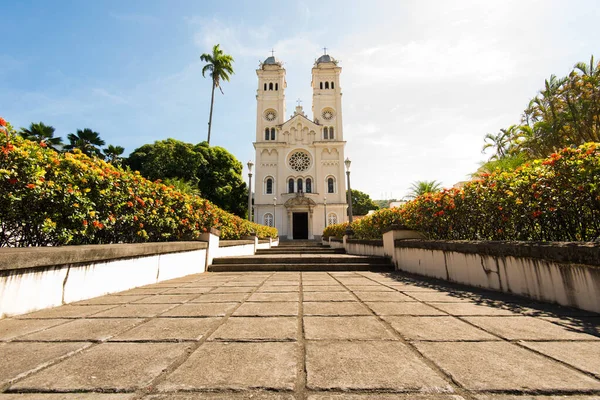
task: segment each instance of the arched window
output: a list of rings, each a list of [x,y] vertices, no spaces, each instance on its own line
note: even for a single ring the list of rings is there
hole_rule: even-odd
[[[320,89],[323,89],[323,82],[320,82]]]
[[[273,194],[273,179],[271,178],[267,178],[266,183],[265,193],[268,194]]]
[[[288,193],[294,193],[294,179],[292,178],[290,178],[288,182]]]
[[[335,180],[333,177],[329,177],[327,180],[327,193],[335,193]]]
[[[263,218],[264,222],[264,225],[271,227],[273,227],[273,214],[269,213],[265,213]]]
[[[337,215],[334,213],[329,213],[328,216],[328,225],[337,224]]]
[[[277,92],[278,88],[278,83],[275,83],[275,89]]]
[[[273,83],[271,83],[273,82],[269,83],[269,90],[273,90]]]
[[[267,83],[264,83],[264,91],[268,90],[267,89]]]
[[[303,181],[300,177],[297,181],[297,191],[298,193],[302,193],[303,191]]]
[[[334,82],[331,82],[331,89],[334,89]]]
[[[329,129],[329,139],[334,139],[334,129],[335,128],[331,127]]]
[[[325,89],[329,89],[329,82],[325,82]]]
[[[269,140],[269,128],[265,128],[265,140]]]
[[[312,193],[312,180],[309,178],[307,178],[306,181],[306,193]]]
[[[328,129],[329,128],[325,127],[323,129],[323,137],[326,141],[328,138]]]
[[[270,140],[275,140],[275,135],[276,131],[275,128],[271,128],[271,131]]]

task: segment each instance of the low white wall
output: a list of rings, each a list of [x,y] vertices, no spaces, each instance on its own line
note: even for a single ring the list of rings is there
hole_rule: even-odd
[[[394,261],[398,270],[478,287],[520,295],[540,301],[549,302],[600,313],[600,267],[574,264],[567,264],[543,260],[508,256],[503,257],[438,250],[395,246]]]
[[[0,278],[0,318],[12,315],[16,315],[108,294],[191,274],[205,272],[206,268],[206,248],[190,251],[153,255],[71,265],[65,265],[6,271]]]
[[[342,241],[332,240],[330,237],[329,243],[330,247],[334,249],[340,248],[344,248],[344,244]]]
[[[372,243],[360,242],[347,241],[345,249],[347,254],[360,255],[385,256],[384,249],[383,245],[376,245]]]
[[[236,256],[255,255],[255,247],[254,243],[250,243],[246,244],[237,245],[229,246],[220,246],[216,252],[215,258],[220,257],[229,257]]]

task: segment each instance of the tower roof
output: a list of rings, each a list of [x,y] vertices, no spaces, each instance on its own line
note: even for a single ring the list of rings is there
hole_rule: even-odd
[[[317,59],[316,64],[325,63],[329,63],[329,62],[333,63],[337,63],[337,59],[336,61],[334,58],[327,54],[324,54]]]
[[[267,65],[282,66],[282,65],[281,61],[277,59],[276,59],[273,55],[268,57],[263,61],[262,65],[264,66]]]

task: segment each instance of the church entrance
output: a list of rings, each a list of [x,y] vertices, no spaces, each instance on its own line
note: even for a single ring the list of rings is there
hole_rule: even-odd
[[[308,212],[293,212],[293,239],[308,239]]]

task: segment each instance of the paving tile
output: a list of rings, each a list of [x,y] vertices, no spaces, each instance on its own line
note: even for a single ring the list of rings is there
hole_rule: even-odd
[[[293,394],[285,393],[275,393],[251,391],[246,391],[238,393],[233,392],[221,393],[212,393],[208,392],[196,393],[181,393],[177,394],[171,393],[152,395],[143,398],[143,400],[231,400],[249,400],[247,399],[256,400],[295,400],[295,396]]]
[[[0,375],[0,385],[5,384],[16,378],[45,366],[49,363],[86,347],[90,346],[90,343],[75,342],[67,343],[24,343],[13,342],[9,343],[0,344],[0,358],[1,362]]]
[[[144,319],[124,318],[116,318],[104,319],[96,318],[94,319],[78,319],[71,322],[21,337],[19,340],[38,341],[98,341],[105,340],[142,322]]]
[[[464,317],[464,319],[488,331],[510,340],[600,340],[600,338],[581,332],[574,331],[566,327],[536,318],[528,316],[518,316],[514,317]]]
[[[11,389],[26,391],[42,390],[47,391],[77,391],[81,390],[98,391],[132,391],[146,386],[166,368],[186,351],[187,345],[174,343],[104,343],[91,348],[37,373],[13,385]]]
[[[210,336],[209,340],[232,341],[286,341],[297,340],[298,320],[294,317],[269,317],[261,318],[239,317],[231,317]]]
[[[347,292],[306,292],[303,296],[304,301],[314,302],[317,301],[355,301],[355,297],[351,293]]]
[[[299,285],[264,285],[258,289],[256,293],[269,292],[299,292],[300,288]]]
[[[366,302],[365,304],[370,308],[378,315],[446,315],[445,313],[438,310],[423,303],[417,302]]]
[[[232,286],[228,287],[222,286],[213,290],[211,293],[250,293],[254,291],[255,291],[256,287],[252,286],[252,287],[241,286],[237,287]]]
[[[165,291],[160,294],[164,294],[169,295],[172,294],[201,294],[210,292],[216,288],[212,286],[201,286],[199,287],[182,287],[172,288]]]
[[[600,400],[600,396],[574,395],[518,395],[486,394],[475,395],[476,400]]]
[[[159,385],[159,390],[198,389],[241,389],[258,388],[276,390],[290,390],[294,389],[297,370],[297,350],[296,343],[237,343],[207,342],[201,346],[176,370]]]
[[[86,317],[115,307],[118,305],[69,305],[71,304],[42,310],[14,317],[19,319],[40,318],[79,318]]]
[[[413,393],[407,394],[390,394],[380,393],[358,394],[347,394],[349,393],[339,394],[328,393],[326,394],[317,394],[308,396],[308,400],[465,400],[464,397],[457,395],[429,394],[417,394]]]
[[[170,289],[170,287],[155,287],[154,285],[147,287],[139,287],[121,292],[113,293],[113,295],[118,296],[141,295],[146,295],[144,296],[159,294],[166,291]]]
[[[352,291],[367,292],[367,291],[386,292],[395,292],[395,290],[381,285],[347,285],[347,288]]]
[[[446,316],[386,316],[382,318],[386,321],[407,340],[455,341],[496,340],[500,339],[480,329],[474,327],[454,317]]]
[[[295,292],[284,292],[282,293],[255,293],[250,296],[246,301],[253,302],[288,302],[286,301],[292,302],[299,301],[299,293]]]
[[[370,316],[352,317],[345,316],[343,317],[304,317],[305,339],[315,340],[396,340],[395,336],[387,330],[377,317]]]
[[[410,296],[415,298],[420,301],[431,302],[470,302],[475,303],[475,298],[467,296],[461,293],[442,292],[438,291],[433,292],[429,291],[420,291],[418,292],[414,292],[408,293]]]
[[[303,307],[304,315],[328,316],[361,315],[371,315],[368,309],[358,302],[304,302]]]
[[[238,303],[189,303],[187,304],[183,304],[172,309],[161,315],[161,317],[184,317],[223,316],[238,306]]]
[[[236,316],[297,316],[299,312],[299,306],[298,302],[282,302],[278,303],[274,302],[245,302],[231,315]]]
[[[154,304],[183,303],[192,300],[198,296],[198,294],[178,294],[164,295],[156,295],[147,297],[134,303],[139,304]]]
[[[4,341],[13,339],[23,335],[38,331],[70,321],[69,319],[48,319],[40,320],[14,319],[4,319],[0,320],[0,340]]]
[[[72,394],[64,393],[31,393],[29,394],[0,394],[0,400],[132,400],[136,395],[134,394],[111,394],[89,393],[76,393]]]
[[[528,347],[578,368],[593,374],[600,378],[600,345],[596,342],[586,341],[588,342],[522,342],[522,344]]]
[[[415,300],[404,294],[397,292],[353,292],[360,300],[365,301],[373,301],[371,302],[382,301],[386,302],[395,301],[405,301],[414,302]]]
[[[109,295],[97,297],[73,303],[73,305],[101,305],[122,304],[134,302],[145,298],[149,295],[147,294],[143,295]]]
[[[332,279],[328,279],[326,280],[304,280],[303,282],[303,286],[342,286],[336,280]]]
[[[154,317],[176,306],[176,304],[125,304],[93,315],[89,318],[103,318],[107,317],[120,318],[147,318]]]
[[[307,386],[311,389],[332,389],[349,390],[356,389],[367,390],[384,389],[402,391],[414,390],[434,392],[452,391],[450,384],[443,379],[420,359],[405,345],[399,342],[387,341],[338,342],[334,341],[325,341],[321,342],[307,342],[306,349]]]
[[[573,317],[541,317],[540,319],[550,322],[553,322],[569,328],[570,329],[585,332],[596,336],[600,336],[600,318],[593,318],[585,317],[581,318]]]
[[[420,342],[415,344],[419,351],[450,375],[462,386],[470,390],[539,391],[562,390],[600,390],[600,381],[592,378],[546,358],[507,342],[446,342],[442,343],[430,342]]]
[[[130,330],[112,338],[110,341],[191,341],[200,339],[222,319],[220,318],[157,318],[142,324]]]
[[[306,292],[347,292],[347,291],[343,286],[338,284],[336,285],[313,285],[312,283],[308,284],[304,283],[306,284],[303,284],[303,291]]]
[[[242,281],[228,282],[217,286],[226,287],[256,287],[260,285],[263,281],[263,280],[259,281]]]
[[[248,298],[248,293],[210,293],[204,294],[189,302],[191,303],[202,302],[202,303],[209,302],[215,302],[213,303],[222,302],[242,302],[247,296]]]
[[[502,308],[503,306],[499,304],[497,305],[488,305],[484,303],[479,304],[467,302],[450,303],[448,302],[428,302],[429,305],[440,309],[452,315],[461,316],[515,316],[520,315],[519,313],[506,308]]]

